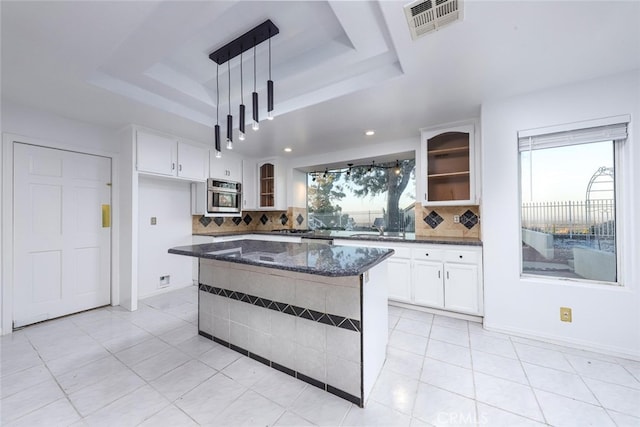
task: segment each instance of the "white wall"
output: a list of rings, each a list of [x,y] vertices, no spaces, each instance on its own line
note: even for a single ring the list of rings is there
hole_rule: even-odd
[[[138,192],[138,246],[138,297],[141,298],[192,284],[192,258],[168,253],[168,249],[172,247],[192,244],[192,222],[190,208],[190,183],[184,181],[145,177],[140,174]],[[171,275],[171,282],[169,288],[159,289],[159,277],[164,275]],[[151,225],[150,217],[157,217],[157,225]]]
[[[13,208],[11,189],[12,163],[12,150],[13,140],[49,147],[72,150],[111,157],[114,170],[113,190],[112,197],[117,198],[118,187],[117,183],[118,153],[119,147],[115,131],[109,128],[68,119],[52,113],[19,105],[3,100],[1,105],[2,113],[1,131],[3,135],[3,144],[0,175],[3,181],[0,208],[2,215],[2,225],[0,229],[0,241],[2,245],[0,250],[2,286],[2,304],[0,304],[0,333],[10,333],[12,316],[11,308],[13,283],[11,271],[12,257],[12,245],[11,241],[12,227],[11,217]],[[119,241],[118,223],[116,219],[118,204],[113,202],[113,216],[112,254],[117,253]],[[114,259],[112,280],[117,285],[118,260]],[[111,297],[118,298],[117,293]]]
[[[70,148],[75,147],[81,150],[89,149],[117,153],[119,149],[115,131],[110,128],[69,119],[48,112],[2,101],[2,132],[16,134],[53,143],[60,143]]]
[[[640,274],[638,265],[639,255],[640,229],[637,224],[637,214],[640,210],[640,199],[637,188],[640,177],[637,167],[640,162],[640,71],[630,72],[507,99],[483,103],[481,123],[483,152],[482,159],[483,201],[482,206],[482,228],[484,256],[485,322],[486,327],[575,345],[640,358]],[[625,114],[631,114],[630,136],[622,151],[622,166],[616,173],[622,189],[620,196],[624,204],[617,206],[622,219],[619,223],[618,237],[623,248],[621,274],[623,286],[591,285],[548,279],[521,279],[520,272],[521,232],[519,225],[519,183],[517,131],[582,121]],[[560,306],[572,307],[573,311],[573,323],[564,323],[559,320]]]

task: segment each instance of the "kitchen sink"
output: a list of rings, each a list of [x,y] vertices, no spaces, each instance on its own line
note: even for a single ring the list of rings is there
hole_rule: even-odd
[[[353,234],[348,237],[376,240],[405,240],[405,238],[401,235],[400,234],[386,235],[372,234],[363,233],[359,234]]]

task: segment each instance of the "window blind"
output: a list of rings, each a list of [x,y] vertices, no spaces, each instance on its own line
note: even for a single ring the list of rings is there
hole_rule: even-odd
[[[519,151],[527,151],[535,149],[541,149],[572,145],[592,143],[613,140],[613,141],[624,140],[627,138],[627,123],[618,123],[614,124],[573,130],[532,135],[530,131],[526,131],[526,136],[524,132],[518,132]]]

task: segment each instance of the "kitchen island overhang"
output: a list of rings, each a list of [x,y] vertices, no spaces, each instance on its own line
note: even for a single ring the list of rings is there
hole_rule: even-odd
[[[387,268],[386,261],[394,252],[390,249],[346,247],[309,243],[292,243],[251,240],[230,241],[172,248],[169,253],[199,257],[199,303],[198,326],[199,334],[265,364],[363,407],[384,362],[388,335]]]

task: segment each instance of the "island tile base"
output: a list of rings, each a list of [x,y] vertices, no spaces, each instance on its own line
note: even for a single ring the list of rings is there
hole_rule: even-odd
[[[388,313],[386,284],[387,274],[386,260],[357,276],[329,277],[201,258],[199,276],[199,334],[269,366],[363,407],[384,362],[388,335]]]

